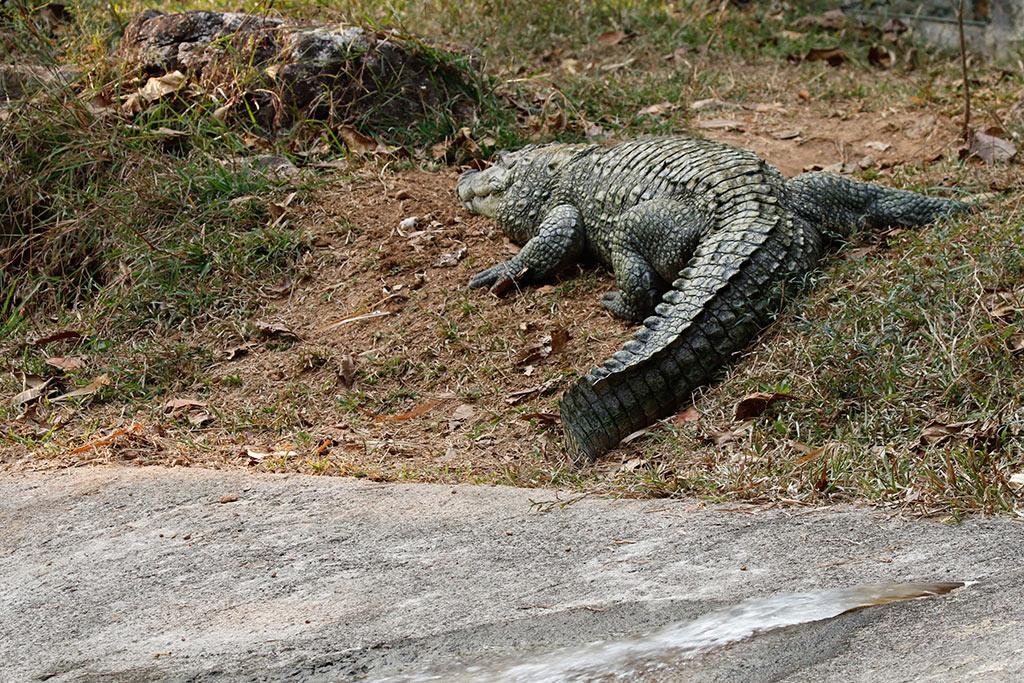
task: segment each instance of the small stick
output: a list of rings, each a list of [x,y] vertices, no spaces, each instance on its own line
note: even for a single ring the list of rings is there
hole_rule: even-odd
[[[964,95],[965,100],[963,130],[962,135],[965,141],[969,143],[971,138],[970,125],[970,94],[966,55],[966,48],[964,26],[964,0],[959,0],[958,15],[957,19],[958,25]]]

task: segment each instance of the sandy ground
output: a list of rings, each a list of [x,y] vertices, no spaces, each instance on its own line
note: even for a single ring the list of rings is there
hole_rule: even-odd
[[[296,680],[406,679],[429,670],[525,658],[559,647],[643,632],[748,599],[796,591],[887,581],[980,581],[943,597],[862,610],[828,621],[773,632],[680,665],[656,679],[720,680],[1011,681],[1024,675],[1019,652],[1024,620],[1019,588],[1024,571],[1019,549],[1022,524],[1010,520],[974,518],[956,527],[848,508],[794,512],[736,507],[715,509],[684,502],[577,499],[551,491],[488,487],[377,484],[344,478],[258,475],[179,468],[89,468],[0,477],[0,514],[4,527],[0,575],[0,679],[13,681]]]

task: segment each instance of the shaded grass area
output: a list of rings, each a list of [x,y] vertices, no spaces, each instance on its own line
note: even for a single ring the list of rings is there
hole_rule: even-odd
[[[1005,195],[981,215],[913,231],[858,236],[723,378],[697,398],[697,419],[669,422],[601,463],[580,470],[568,465],[545,415],[556,412],[558,390],[509,407],[506,393],[587,370],[626,338],[627,329],[598,317],[595,295],[611,283],[591,271],[506,305],[460,290],[468,275],[501,255],[500,238],[443,217],[449,239],[405,265],[390,245],[398,219],[375,204],[344,215],[345,201],[318,212],[329,183],[341,189],[370,182],[391,206],[402,202],[392,188],[418,161],[385,157],[337,173],[278,179],[234,158],[272,152],[307,166],[348,153],[336,130],[304,125],[260,141],[213,118],[214,104],[174,99],[132,118],[99,115],[81,98],[58,88],[8,112],[0,145],[4,157],[0,289],[0,340],[17,370],[3,379],[4,396],[25,388],[20,374],[52,376],[46,356],[83,356],[87,367],[62,378],[68,390],[103,372],[113,380],[75,410],[39,411],[42,425],[6,430],[10,459],[29,452],[64,463],[69,441],[81,444],[135,417],[161,426],[115,453],[186,453],[185,462],[394,479],[562,486],[600,492],[799,504],[862,500],[929,513],[1008,512],[1020,506],[1009,477],[1024,468],[1022,358],[1012,350],[1024,328],[1020,310],[993,316],[993,295],[1022,302],[1021,179],[1014,169],[988,174],[955,159],[929,166],[919,159],[859,174],[903,187],[959,186],[962,193],[996,189]],[[295,2],[275,3],[271,11],[300,19],[389,26],[476,49],[507,109],[477,121],[470,134],[489,150],[531,141],[596,139],[695,129],[702,98],[740,104],[809,102],[812,125],[830,125],[824,110],[937,114],[940,127],[960,109],[956,65],[950,56],[900,43],[896,69],[884,73],[866,61],[878,31],[793,26],[798,10],[740,9],[721,3]],[[107,56],[130,13],[144,5],[80,4],[73,24],[46,34],[23,15],[13,16],[7,55],[52,64],[79,62],[90,92],[109,92],[117,76]],[[1021,91],[1021,73],[979,69],[975,103],[981,119],[1020,133],[1021,121],[1002,116]],[[318,333],[325,320],[386,301],[397,282],[426,318],[383,317],[373,333]],[[573,329],[572,357],[542,367],[529,379],[508,365],[554,321]],[[791,394],[748,425],[732,419],[735,402],[755,390]],[[209,402],[214,427],[164,412],[161,401],[185,393]],[[838,46],[849,58],[843,68],[788,59],[821,46]],[[380,421],[416,409],[437,394],[450,394],[444,413],[406,421]],[[416,194],[400,211],[440,217],[449,189],[437,180],[438,205],[423,206]],[[258,317],[282,319],[303,338],[266,336],[253,326]],[[32,347],[32,338],[64,327],[84,332],[84,340]],[[430,270],[435,259],[461,241],[471,249],[453,271]],[[416,131],[413,159],[426,141],[453,136],[450,124]],[[476,417],[452,430],[449,413],[456,403],[475,406]],[[225,365],[223,353],[243,344],[254,357],[249,366]],[[352,389],[339,379],[350,354],[357,355]],[[214,2],[163,3],[160,9],[219,8]],[[19,420],[23,410],[3,403],[0,420]],[[237,9],[271,12],[267,4],[242,3]],[[297,191],[281,221],[275,208]],[[654,116],[640,110],[663,102],[670,105]],[[238,457],[262,443],[260,457]]]

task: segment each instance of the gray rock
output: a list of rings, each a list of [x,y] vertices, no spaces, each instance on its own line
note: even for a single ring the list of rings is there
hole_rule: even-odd
[[[86,469],[0,476],[0,678],[7,680],[293,680],[334,681],[456,671],[466,663],[517,662],[557,648],[640,633],[757,597],[883,581],[980,581],[946,596],[858,611],[834,619],[768,633],[647,676],[654,680],[1016,681],[1024,677],[1021,535],[1024,525],[1009,519],[974,518],[955,526],[856,509],[706,508],[687,501],[619,501],[546,491],[490,487],[382,484],[338,478],[184,469]]]

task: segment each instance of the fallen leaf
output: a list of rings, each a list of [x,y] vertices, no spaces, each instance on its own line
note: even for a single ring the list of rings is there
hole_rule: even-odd
[[[63,330],[35,339],[30,343],[36,347],[42,347],[54,342],[68,340],[78,340],[82,338],[83,334],[74,330]]]
[[[672,421],[677,424],[683,424],[691,422],[695,422],[699,420],[701,416],[694,405],[690,405],[687,409],[675,416]]]
[[[848,61],[848,57],[842,49],[838,48],[811,48],[802,58],[797,56],[790,56],[790,61],[800,62],[801,61],[811,62],[816,61],[825,61],[831,66],[835,67],[839,66]]]
[[[276,337],[292,339],[300,339],[299,335],[282,323],[274,323],[258,320],[254,323],[257,330],[265,336],[272,337]]]
[[[377,141],[361,133],[352,126],[345,125],[339,127],[338,134],[345,144],[347,149],[354,154],[363,155],[370,154],[378,151],[378,145]]]
[[[597,37],[597,43],[603,46],[608,47],[616,45],[626,39],[627,35],[624,31],[618,30],[604,32]]]
[[[1024,488],[1024,472],[1017,472],[1009,477],[1008,481],[1011,487],[1016,488]]]
[[[164,403],[163,408],[164,412],[173,416],[188,412],[194,408],[204,408],[208,406],[206,402],[186,398],[170,399]]]
[[[151,77],[141,89],[137,93],[144,99],[150,102],[157,100],[180,89],[186,80],[186,76],[180,71],[177,70],[159,77]]]
[[[519,415],[519,419],[524,421],[537,420],[540,424],[546,428],[556,426],[561,422],[561,418],[559,414],[555,413],[534,412]]]
[[[741,131],[745,130],[745,123],[741,121],[730,119],[712,119],[708,120],[701,120],[697,122],[697,127],[702,129],[713,130],[734,130]]]
[[[111,444],[118,439],[123,436],[140,431],[143,428],[141,424],[133,422],[129,427],[116,429],[110,434],[75,448],[70,451],[71,454],[77,454],[100,448]]]
[[[472,405],[466,404],[460,404],[455,410],[449,420],[448,426],[449,432],[454,432],[465,422],[473,417],[475,413],[475,409]]]
[[[344,388],[350,389],[354,388],[356,370],[355,365],[355,360],[352,354],[349,353],[342,356],[339,361],[338,374]]]
[[[379,422],[394,422],[407,421],[424,415],[443,402],[441,399],[429,399],[415,406],[408,411],[400,414],[392,415],[382,415],[376,416],[375,420]]]
[[[831,9],[819,15],[809,15],[798,18],[793,24],[796,27],[803,27],[808,28],[813,27],[829,29],[835,29],[842,28],[846,23],[846,17],[841,9]]]
[[[784,140],[793,139],[801,136],[802,132],[799,130],[786,130],[782,131],[779,131],[772,133],[773,137],[780,140]]]
[[[737,403],[734,416],[736,420],[746,420],[758,417],[773,403],[780,400],[789,400],[795,397],[789,394],[769,392],[756,392],[746,396]]]
[[[867,57],[870,64],[879,68],[888,69],[892,67],[896,60],[896,55],[891,49],[878,45],[874,45],[869,49]]]
[[[81,357],[50,357],[45,360],[46,364],[65,372],[69,372],[81,369],[85,366],[85,359]]]
[[[892,144],[880,141],[868,141],[864,143],[864,147],[880,152],[884,152],[891,148]]]
[[[467,248],[464,245],[452,252],[449,252],[442,254],[434,261],[433,266],[436,267],[454,267],[464,258],[467,252]]]
[[[187,420],[192,426],[201,427],[213,422],[213,416],[206,412],[190,412],[188,415]]]
[[[54,402],[91,395],[100,390],[101,388],[110,384],[110,380],[109,376],[105,374],[101,374],[84,386],[52,399]]]
[[[1016,147],[1012,142],[985,131],[977,131],[972,135],[969,149],[969,153],[977,156],[989,165],[1006,162],[1012,159],[1017,153]]]
[[[543,384],[530,388],[510,393],[506,399],[506,403],[513,405],[520,403],[536,395],[543,395],[548,393],[554,389],[560,382],[561,378],[556,376]]]
[[[619,472],[630,472],[638,470],[645,465],[647,461],[642,458],[631,458],[631,459],[621,464],[618,469]],[[633,434],[624,438],[620,445],[628,443],[626,439],[629,439]],[[645,430],[641,430],[638,432],[634,432],[634,434],[644,435]]]
[[[251,343],[247,343],[242,345],[231,348],[223,352],[224,359],[228,361],[234,360],[248,354],[253,347]]]
[[[290,192],[283,200],[275,202],[268,203],[268,212],[273,220],[272,227],[276,227],[283,218],[288,208],[297,195],[297,192]]]
[[[16,407],[21,406],[33,402],[37,400],[46,393],[50,386],[51,380],[47,379],[40,384],[26,389],[15,395],[11,400],[11,406]]]
[[[524,366],[534,364],[548,357],[554,353],[558,353],[564,348],[570,337],[567,331],[561,328],[553,328],[549,334],[547,335],[537,344],[527,348],[520,352],[514,363],[515,366]]]
[[[857,259],[862,258],[871,253],[877,250],[877,246],[867,246],[853,249],[845,252],[846,257],[850,259]]]
[[[647,106],[641,109],[637,112],[637,116],[659,116],[667,112],[674,110],[676,106],[668,101],[664,101],[659,103]]]

